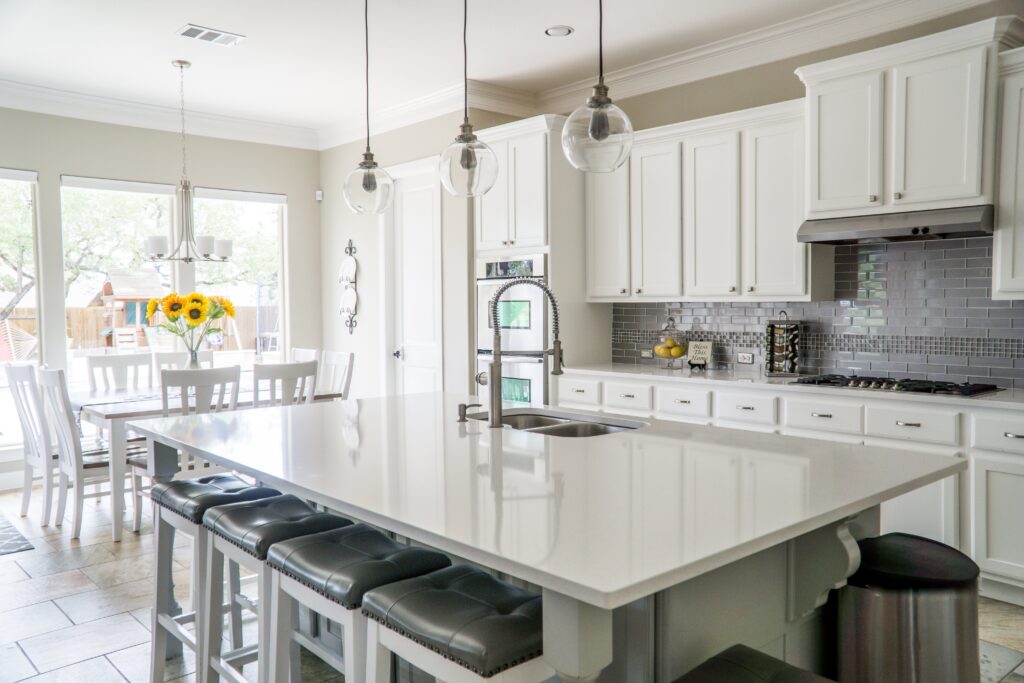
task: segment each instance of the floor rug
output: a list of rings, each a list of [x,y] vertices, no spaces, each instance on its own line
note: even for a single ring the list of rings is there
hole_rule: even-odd
[[[34,547],[7,519],[0,515],[0,555],[4,555],[33,549]]]

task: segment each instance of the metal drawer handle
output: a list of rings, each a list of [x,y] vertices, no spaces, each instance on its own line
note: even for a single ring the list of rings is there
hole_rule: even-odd
[[[897,420],[895,425],[902,427],[911,427],[918,428],[922,426],[920,422],[906,422],[901,420]]]
[[[833,415],[829,413],[822,413],[812,412],[811,415],[812,417],[819,418],[829,419],[833,418]]]
[[[752,406],[737,405],[736,408],[740,410],[749,411],[754,411],[756,407]]]
[[[1024,439],[1024,435],[1012,433],[1010,432],[1005,432],[1004,435],[1005,438],[1018,439]]]
[[[687,405],[691,404],[690,400],[679,399],[675,399],[674,402],[678,404],[682,404]]]
[[[587,393],[586,392],[586,390],[577,388],[572,390],[574,391],[572,392],[579,394]]]
[[[633,394],[620,394],[620,398],[629,399],[634,399],[637,397]]]

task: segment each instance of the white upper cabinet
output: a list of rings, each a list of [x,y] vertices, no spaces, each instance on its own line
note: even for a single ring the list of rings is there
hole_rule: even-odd
[[[682,259],[682,231],[680,211],[680,143],[674,139],[655,143],[634,145],[629,161],[630,173],[631,283],[633,296],[645,298],[680,297],[683,292]]]
[[[742,202],[742,280],[744,293],[754,297],[800,297],[808,294],[807,270],[810,248],[795,239],[796,231],[803,219],[804,184],[803,179],[803,122],[799,117],[789,121],[751,126],[743,131],[742,185],[745,189]],[[818,269],[827,269],[825,280],[832,279],[831,259],[826,250],[825,255],[815,259]],[[815,246],[815,253],[822,250]]]
[[[683,142],[683,216],[685,291],[690,296],[725,296],[736,293],[740,286],[739,258],[740,230],[740,186],[739,131],[729,131],[692,137]]]
[[[1019,45],[1013,17],[998,17],[917,39],[801,68],[796,71],[807,87],[807,218],[820,218],[934,209],[992,203],[994,195],[995,157],[996,64],[999,47]]]
[[[630,292],[630,252],[629,161],[611,173],[586,173],[586,234],[587,294],[592,299],[627,297]]]
[[[494,151],[498,165],[498,175],[494,186],[478,200],[475,223],[476,249],[480,251],[527,247],[544,247],[547,243],[548,217],[548,132],[543,130],[507,137],[507,129],[501,127],[482,132],[480,136]]]
[[[892,201],[895,205],[981,197],[981,169],[983,144],[982,123],[986,77],[987,47],[976,47],[895,67],[892,71],[893,88]]]
[[[836,79],[807,87],[808,135],[811,144],[808,165],[809,210],[813,212],[840,210],[866,210],[879,205],[882,192],[882,171],[883,73],[872,73]]]
[[[999,148],[1000,152],[998,198],[995,219],[995,238],[993,244],[993,299],[1024,299],[1024,133],[1024,48],[1022,48],[1001,55],[1001,100]]]

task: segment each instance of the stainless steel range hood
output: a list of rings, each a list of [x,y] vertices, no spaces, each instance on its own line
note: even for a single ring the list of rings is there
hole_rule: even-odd
[[[797,238],[799,242],[826,244],[884,243],[902,241],[971,237],[992,235],[994,208],[991,204],[956,208],[813,220],[805,221],[798,230]]]

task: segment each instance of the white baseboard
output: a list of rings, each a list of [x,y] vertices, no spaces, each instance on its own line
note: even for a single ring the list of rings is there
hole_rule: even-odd
[[[979,588],[979,594],[984,597],[1021,606],[1024,606],[1024,587],[1010,580],[982,573]]]

